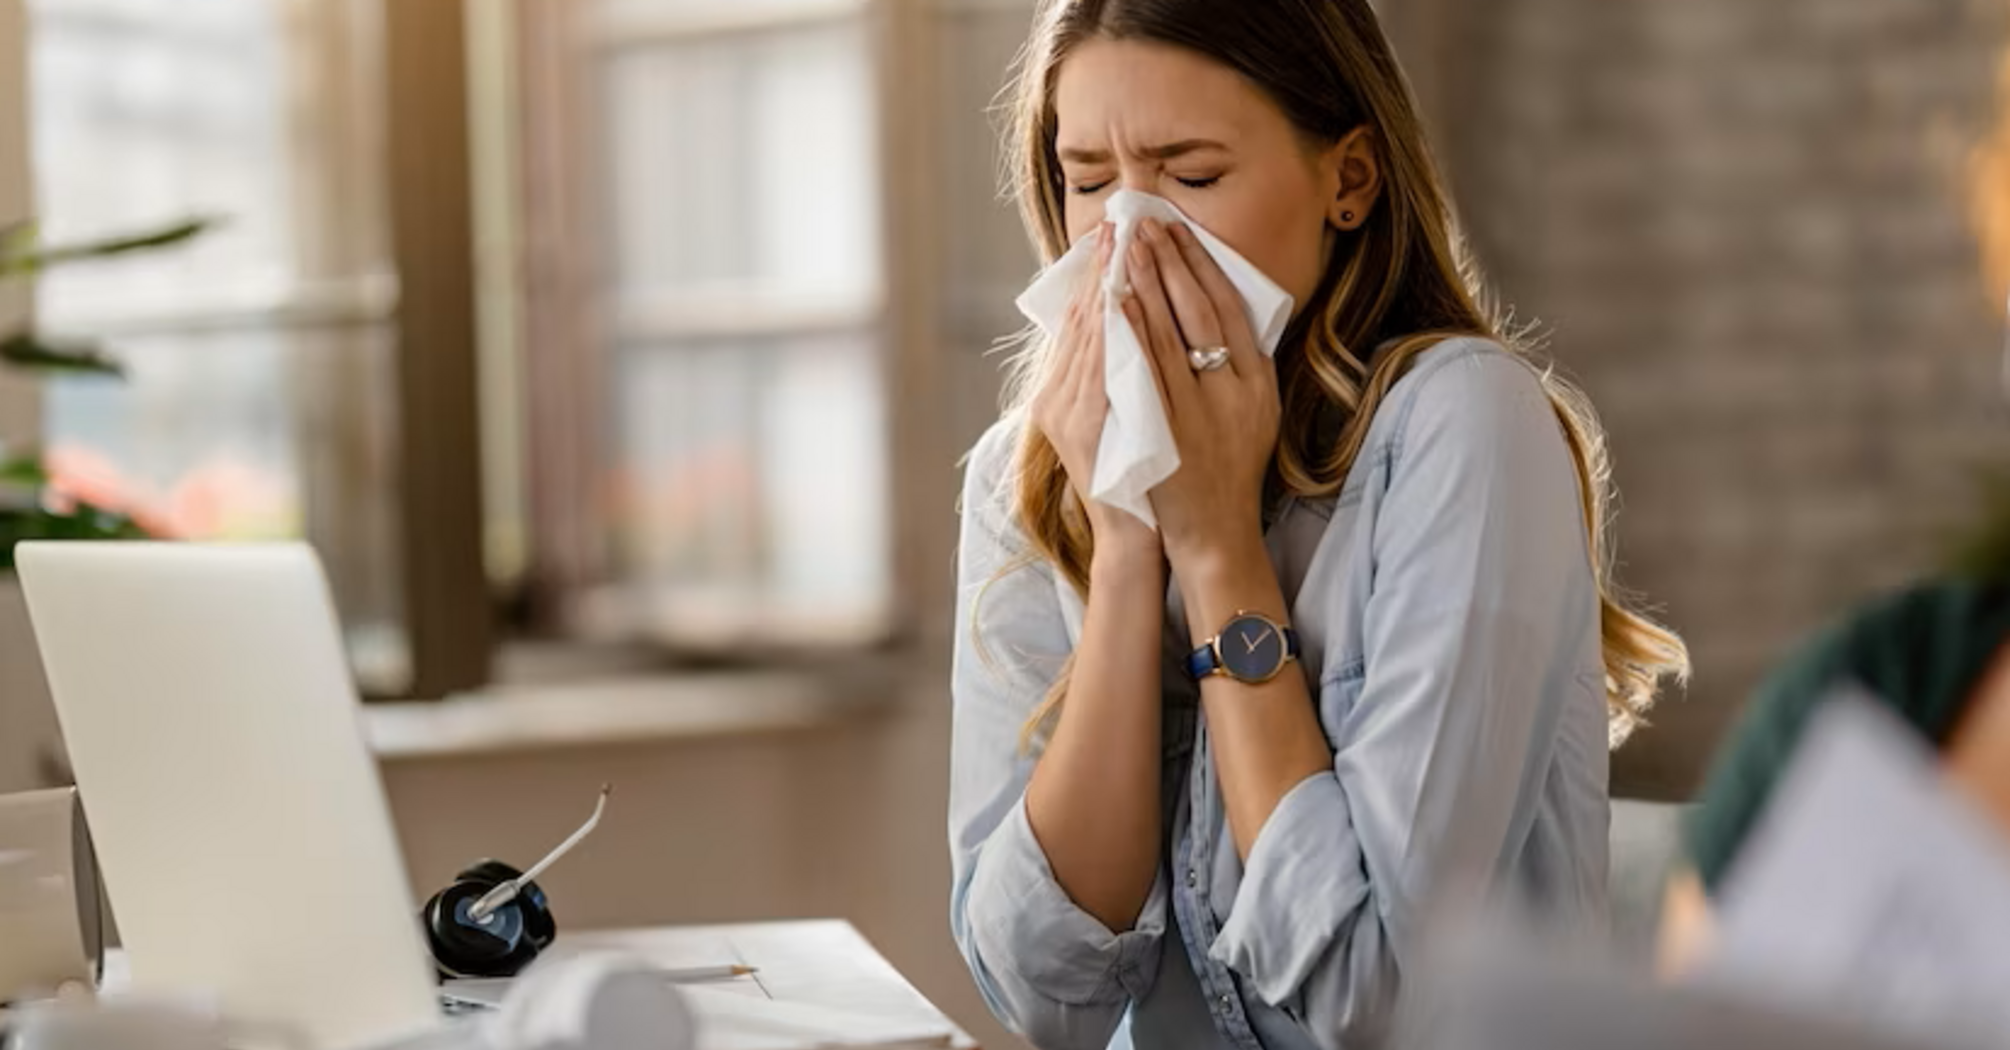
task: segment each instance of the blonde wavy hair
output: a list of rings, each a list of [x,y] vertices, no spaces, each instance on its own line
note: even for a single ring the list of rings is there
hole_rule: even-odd
[[[1971,156],[1971,201],[1973,218],[1979,237],[1986,279],[1996,305],[2002,305],[2010,293],[2010,56],[2006,56],[1999,74],[1996,122]]]
[[[1018,63],[1008,109],[1011,193],[1046,262],[1066,252],[1065,183],[1056,151],[1055,81],[1073,48],[1092,38],[1146,40],[1183,47],[1227,65],[1265,92],[1310,141],[1331,144],[1363,124],[1371,127],[1383,167],[1385,191],[1357,235],[1338,238],[1319,289],[1294,320],[1277,354],[1283,415],[1270,491],[1314,499],[1339,492],[1380,403],[1419,353],[1449,336],[1484,336],[1527,355],[1527,338],[1494,320],[1455,232],[1452,211],[1403,75],[1366,0],[1045,0]],[[1641,724],[1663,676],[1687,677],[1689,655],[1678,636],[1629,607],[1611,580],[1607,518],[1612,492],[1605,438],[1586,398],[1550,369],[1541,376],[1575,462],[1598,592],[1612,746]],[[1007,483],[1014,514],[1033,549],[1007,573],[1044,558],[1086,601],[1094,536],[1054,448],[1036,427],[1024,426]],[[1052,357],[1050,343],[1033,338],[1013,360],[1006,402],[1021,418]],[[1073,666],[1071,657],[1023,729],[1022,745],[1034,748],[1064,702]]]

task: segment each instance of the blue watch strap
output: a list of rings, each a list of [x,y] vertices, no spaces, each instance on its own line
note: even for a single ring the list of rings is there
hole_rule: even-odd
[[[1189,677],[1197,682],[1213,674],[1217,667],[1217,660],[1213,642],[1211,641],[1202,645],[1190,653],[1186,659],[1186,670]]]

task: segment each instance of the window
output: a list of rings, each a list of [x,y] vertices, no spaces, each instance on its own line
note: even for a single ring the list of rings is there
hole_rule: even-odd
[[[88,239],[202,214],[222,223],[192,246],[52,273],[36,292],[46,329],[109,342],[131,371],[125,384],[66,379],[43,396],[48,447],[73,476],[122,491],[186,535],[205,538],[306,537],[325,559],[366,692],[434,697],[487,684],[497,607],[533,632],[717,651],[764,647],[848,648],[889,639],[943,601],[958,443],[941,440],[938,293],[958,278],[933,273],[938,158],[926,152],[933,48],[993,22],[1023,34],[1023,0],[1017,0],[598,0],[0,0],[27,7],[38,213],[50,240]],[[953,82],[995,88],[995,76],[958,70]],[[957,126],[982,131],[981,98]],[[998,211],[979,172],[978,206]]]
[[[547,530],[547,542],[571,537],[575,549],[546,560],[580,567],[560,611],[570,627],[590,635],[639,636],[703,650],[775,642],[827,645],[869,641],[887,633],[894,587],[887,251],[882,243],[889,176],[881,164],[881,22],[865,0],[601,0],[553,7],[545,61],[575,83],[576,108],[532,129],[532,139],[578,163],[553,181],[569,186],[578,223],[566,234],[588,277],[570,338],[543,343],[546,371],[590,377],[570,391],[544,386],[543,397],[568,397],[601,428],[559,485],[590,477],[584,489],[543,485],[539,501],[586,504],[582,528]]]
[[[216,219],[216,229],[183,248],[54,270],[37,282],[37,308],[45,330],[108,341],[129,370],[126,382],[67,378],[45,386],[42,427],[48,461],[69,485],[114,495],[182,537],[206,539],[308,538],[324,558],[365,692],[390,695],[481,685],[482,667],[465,659],[455,668],[451,624],[486,622],[488,599],[482,587],[456,594],[427,538],[451,529],[429,500],[444,485],[423,452],[441,445],[430,418],[406,407],[454,398],[456,343],[440,315],[472,308],[437,294],[440,231],[395,228],[392,220],[425,210],[411,196],[430,192],[440,213],[467,208],[466,185],[453,183],[455,152],[443,151],[433,183],[391,177],[396,142],[410,140],[439,107],[386,104],[418,90],[408,72],[429,57],[392,47],[400,21],[441,5],[331,0],[28,0],[30,108],[36,208],[46,240],[59,243],[159,227],[193,215]],[[432,42],[457,60],[457,34]],[[435,63],[457,77],[460,62]]]

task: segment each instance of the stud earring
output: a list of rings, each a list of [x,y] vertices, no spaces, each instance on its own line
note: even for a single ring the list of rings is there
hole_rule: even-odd
[[[1342,218],[1343,223],[1352,223],[1354,220],[1354,213],[1351,211],[1343,211]]]

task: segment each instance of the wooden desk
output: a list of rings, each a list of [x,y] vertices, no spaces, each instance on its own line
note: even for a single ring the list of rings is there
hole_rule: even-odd
[[[741,963],[759,970],[755,976],[704,986],[758,997],[946,1027],[954,1034],[950,1046],[974,1050],[978,1045],[913,987],[851,924],[840,919],[728,925],[675,927],[607,931],[561,932],[553,952],[616,950],[635,954],[667,969]]]

